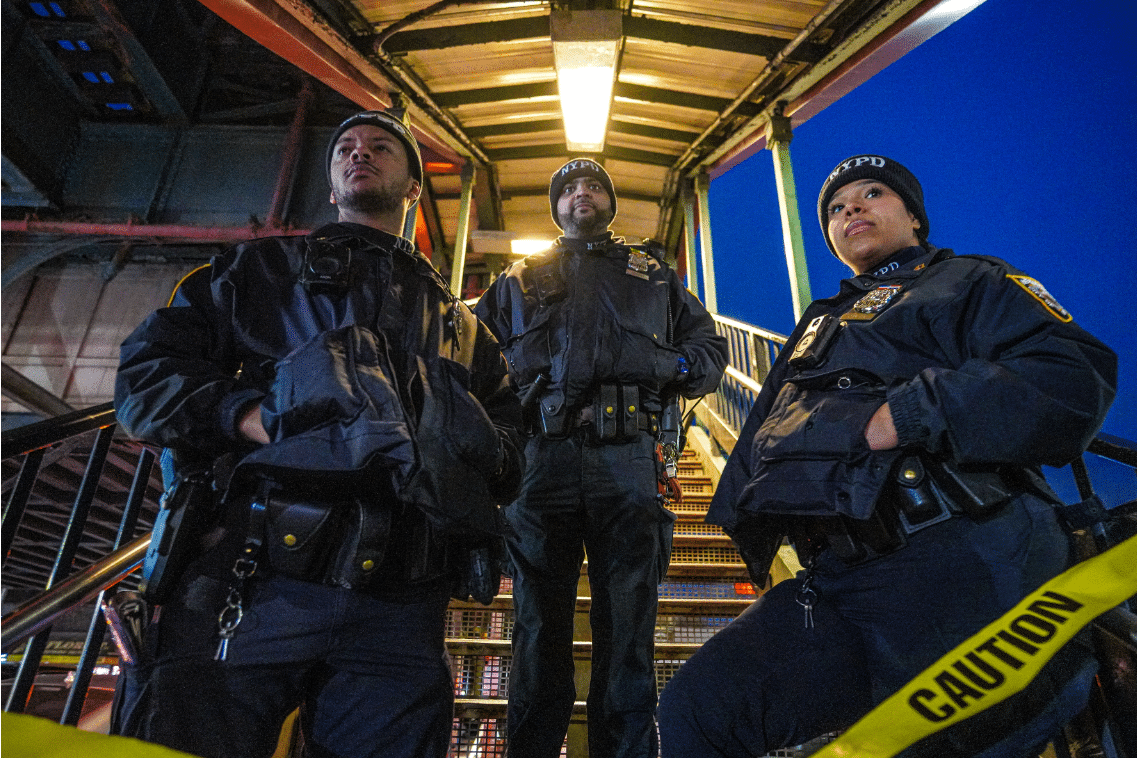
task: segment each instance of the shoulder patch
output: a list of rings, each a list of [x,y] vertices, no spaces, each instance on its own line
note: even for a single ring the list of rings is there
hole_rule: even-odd
[[[1072,322],[1072,315],[1058,303],[1040,282],[1030,276],[1007,274],[1007,278],[1011,279],[1044,306],[1047,311],[1061,322]]]

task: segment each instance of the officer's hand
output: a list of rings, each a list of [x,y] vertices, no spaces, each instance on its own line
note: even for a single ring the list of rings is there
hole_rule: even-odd
[[[894,424],[889,405],[886,401],[871,417],[864,432],[865,437],[871,450],[888,450],[898,447],[898,434]]]
[[[246,413],[241,418],[239,422],[239,432],[246,438],[254,442],[262,444],[266,444],[270,442],[269,436],[261,420],[261,405],[258,403],[252,405]]]

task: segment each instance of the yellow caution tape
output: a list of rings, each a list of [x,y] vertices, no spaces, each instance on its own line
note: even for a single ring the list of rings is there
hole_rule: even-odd
[[[927,736],[965,720],[1022,690],[1058,650],[1093,619],[1137,593],[1137,537],[1132,537],[1099,555],[1076,565],[1028,595],[1011,610],[951,651],[850,727],[840,738],[813,754],[812,758],[890,758]]]
[[[86,732],[71,726],[62,726],[44,718],[23,714],[3,713],[0,720],[4,737],[3,758],[91,758],[95,756],[113,756],[117,758],[192,758],[189,754],[130,738]]]

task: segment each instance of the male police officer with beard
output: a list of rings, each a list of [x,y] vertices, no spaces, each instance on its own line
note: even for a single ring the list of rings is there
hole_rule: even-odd
[[[666,402],[677,394],[694,399],[716,388],[726,363],[726,347],[707,311],[650,248],[627,245],[607,230],[616,212],[616,198],[608,172],[591,159],[570,160],[551,177],[550,202],[554,220],[564,233],[549,251],[516,263],[492,284],[475,309],[501,342],[515,386],[525,400],[532,437],[526,448],[527,465],[520,495],[505,511],[517,535],[508,542],[514,570],[513,596],[516,614],[508,712],[508,748],[511,758],[558,756],[576,699],[572,644],[577,586],[585,550],[591,591],[592,667],[587,703],[589,755],[595,758],[655,756],[657,752],[653,648],[658,589],[669,562],[672,516],[657,496],[656,438],[662,424],[676,429],[678,421],[661,420]]]
[[[264,238],[239,245],[182,281],[169,307],[154,312],[123,344],[115,395],[119,420],[133,436],[169,449],[175,488],[167,493],[166,522],[182,524],[173,542],[153,556],[165,571],[147,576],[147,593],[161,611],[145,636],[150,659],[133,673],[144,689],[122,718],[127,733],[195,754],[249,758],[272,755],[284,718],[299,706],[308,756],[443,757],[449,749],[454,692],[443,637],[449,596],[492,598],[497,580],[486,576],[488,549],[500,535],[497,503],[512,499],[522,467],[512,440],[521,418],[496,341],[449,289],[432,266],[400,232],[421,191],[422,164],[416,141],[402,121],[386,112],[363,112],[339,125],[327,150],[327,171],[339,219],[304,237]],[[186,552],[188,565],[175,568],[173,556]]]
[[[1116,354],[1078,326],[1041,284],[997,258],[955,254],[928,244],[928,219],[919,182],[905,167],[883,156],[861,154],[839,164],[824,182],[817,205],[820,222],[832,252],[854,271],[835,296],[812,302],[770,371],[725,469],[706,519],[731,533],[758,583],[764,585],[773,552],[788,535],[806,571],[775,586],[685,663],[660,696],[662,755],[674,757],[755,756],[846,727],[1067,566],[1068,542],[1055,511],[1060,502],[1041,474],[1040,465],[1062,466],[1081,454],[1103,421],[1116,385]],[[920,742],[904,755],[1003,758],[1032,756],[1085,703],[1095,664],[1082,645],[1063,647],[1027,689],[950,730]],[[975,704],[1007,651],[992,650],[959,669],[959,703]]]

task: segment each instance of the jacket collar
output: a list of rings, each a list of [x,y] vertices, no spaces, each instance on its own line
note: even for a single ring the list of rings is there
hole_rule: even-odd
[[[414,256],[416,249],[412,242],[400,236],[394,235],[367,225],[350,222],[333,222],[324,225],[313,231],[310,235],[311,239],[345,237],[355,237],[386,250],[395,250]]]

